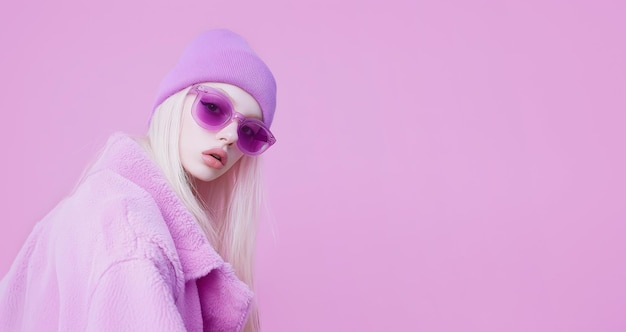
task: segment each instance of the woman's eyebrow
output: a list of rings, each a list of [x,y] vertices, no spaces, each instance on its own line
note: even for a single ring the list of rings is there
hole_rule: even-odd
[[[237,104],[235,100],[224,90],[218,87],[213,87],[216,89],[222,92],[230,101],[232,105],[236,108],[237,106]]]

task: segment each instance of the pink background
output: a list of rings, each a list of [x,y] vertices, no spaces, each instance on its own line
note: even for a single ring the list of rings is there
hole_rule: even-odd
[[[5,273],[34,224],[70,191],[86,164],[114,130],[144,134],[157,85],[189,40],[206,28],[227,27],[244,35],[272,68],[279,83],[278,109],[273,128],[280,141],[265,157],[265,170],[272,215],[263,222],[259,236],[257,278],[264,331],[626,331],[626,176],[625,135],[626,114],[626,1],[527,1],[354,1],[104,1],[96,5],[77,0],[12,2],[0,4],[0,108],[5,119],[0,120],[2,220],[0,235],[0,276]]]

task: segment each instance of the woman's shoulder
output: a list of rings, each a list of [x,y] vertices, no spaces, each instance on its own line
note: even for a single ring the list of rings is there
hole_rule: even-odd
[[[103,269],[119,262],[138,259],[151,261],[158,266],[171,266],[176,264],[177,258],[176,248],[160,207],[152,193],[144,187],[154,183],[161,185],[164,180],[160,178],[158,168],[154,165],[141,146],[133,138],[115,133],[109,140],[96,162],[90,167],[72,193],[61,202],[41,221],[37,243],[45,243],[59,255],[76,256],[77,260],[90,261]],[[149,177],[144,183],[132,177],[138,174]]]
[[[174,250],[174,244],[160,208],[152,195],[132,181],[111,170],[102,170],[87,177],[75,191],[64,203],[70,224],[84,222],[87,227],[84,231],[98,238],[98,243],[110,250],[117,251],[121,259],[146,254],[145,250],[152,250],[156,248],[167,250]]]
[[[159,208],[151,196],[135,184],[111,171],[101,171],[86,177],[73,193],[57,206],[42,222],[49,225],[51,234],[62,235],[63,238],[84,239],[89,239],[89,244],[82,241],[76,241],[82,248],[91,246],[96,251],[101,250],[112,259],[123,260],[144,255],[155,247],[173,247],[168,230],[165,224]],[[66,241],[70,244],[75,241]]]

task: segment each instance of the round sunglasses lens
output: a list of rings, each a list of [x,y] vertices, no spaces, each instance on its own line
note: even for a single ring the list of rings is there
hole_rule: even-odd
[[[200,96],[196,104],[196,114],[199,120],[209,127],[214,127],[222,125],[230,118],[231,112],[229,104],[217,95],[210,94],[206,94]]]
[[[269,147],[269,133],[266,128],[256,124],[252,123],[245,123],[238,127],[238,142],[243,152],[253,154],[257,154],[261,153]]]

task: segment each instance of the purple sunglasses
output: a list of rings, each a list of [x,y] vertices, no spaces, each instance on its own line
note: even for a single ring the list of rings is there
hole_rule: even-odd
[[[196,97],[192,107],[192,113],[193,117],[198,124],[205,129],[213,131],[222,129],[236,119],[238,122],[237,131],[238,137],[237,144],[240,150],[246,155],[255,156],[261,154],[277,141],[266,125],[258,119],[248,118],[241,114],[234,111],[234,108],[229,98],[217,89],[201,85],[194,85],[191,90],[196,93]]]

